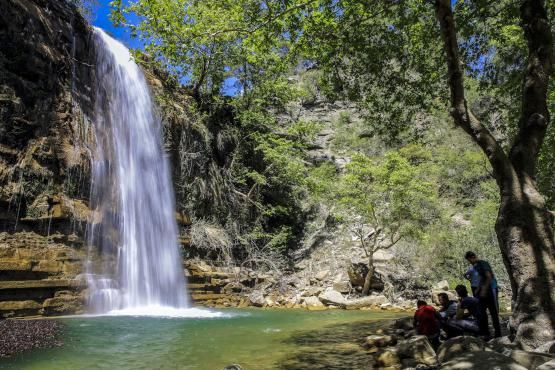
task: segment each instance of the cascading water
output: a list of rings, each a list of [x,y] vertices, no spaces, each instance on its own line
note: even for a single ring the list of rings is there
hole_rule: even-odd
[[[101,267],[89,267],[89,306],[94,313],[119,312],[146,312],[153,315],[162,308],[185,308],[187,304],[185,284],[177,242],[178,231],[175,219],[174,200],[168,161],[164,154],[161,135],[161,123],[154,110],[146,80],[141,70],[133,60],[127,48],[99,29],[95,29],[96,65],[97,90],[94,122],[96,138],[96,148],[93,156],[91,202],[94,215],[89,232],[89,243],[101,255],[117,255],[117,262],[95,263]]]

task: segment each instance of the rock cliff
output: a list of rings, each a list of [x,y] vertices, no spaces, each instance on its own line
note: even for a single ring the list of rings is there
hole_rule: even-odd
[[[90,114],[92,70],[89,26],[74,7],[63,1],[37,0],[1,0],[0,5],[0,142],[0,312],[3,316],[75,312],[79,310],[80,300],[78,292],[80,284],[73,279],[82,271],[83,258],[86,252],[84,237],[89,211],[87,204],[89,189],[89,146],[92,140],[91,131],[87,118]]]

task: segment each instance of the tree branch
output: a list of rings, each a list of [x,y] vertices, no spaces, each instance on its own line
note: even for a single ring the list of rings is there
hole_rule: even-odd
[[[510,152],[510,158],[512,163],[519,175],[527,175],[534,179],[537,159],[550,119],[547,104],[547,93],[550,75],[553,71],[553,43],[550,24],[545,7],[544,0],[524,0],[520,8],[521,23],[528,46],[528,61],[526,70],[523,77],[522,102],[521,115],[519,121],[519,130],[514,144]]]
[[[451,4],[451,0],[435,0],[436,16],[440,24],[440,28],[444,44],[444,49],[446,53],[448,72],[448,82],[451,94],[450,100],[451,104],[451,114],[456,124],[465,130],[481,148],[484,152],[492,165],[497,182],[502,189],[512,185],[511,181],[514,170],[507,156],[501,146],[486,127],[480,122],[470,110],[467,105],[464,92],[463,70],[461,64],[454,20]]]
[[[317,0],[310,0],[288,8],[281,12],[274,15],[270,14],[267,20],[251,28],[231,28],[219,30],[212,33],[204,33],[197,36],[207,36],[214,37],[224,33],[236,32],[246,34],[251,34],[270,24],[283,16],[296,10],[301,9],[315,2]]]

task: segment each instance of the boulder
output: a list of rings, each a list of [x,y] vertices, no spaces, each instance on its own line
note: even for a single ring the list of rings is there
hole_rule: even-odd
[[[308,296],[318,296],[322,291],[323,290],[322,287],[316,286],[309,286],[302,292],[301,296],[305,297]]]
[[[347,301],[345,306],[349,309],[356,309],[368,307],[379,306],[385,303],[389,303],[386,297],[382,295],[372,295]]]
[[[328,270],[322,270],[315,274],[314,278],[317,280],[323,280],[329,275],[330,271]]]
[[[368,348],[377,347],[381,347],[392,346],[396,344],[397,343],[397,339],[395,336],[391,335],[371,335],[365,338],[364,347]]]
[[[309,297],[305,297],[304,300],[305,305],[306,303],[306,308],[310,310],[324,309],[325,305],[315,296],[311,296]]]
[[[413,329],[413,317],[408,316],[395,320],[393,327],[396,329],[400,329],[405,331],[409,331]]]
[[[397,353],[394,349],[389,349],[391,350],[386,350],[380,354],[377,358],[377,362],[380,367],[391,367],[400,364],[400,359]]]
[[[478,351],[484,351],[485,343],[481,340],[477,338],[470,336],[461,336],[452,338],[442,343],[437,352],[439,362],[443,363],[448,361],[455,357],[459,356],[463,354]]]
[[[426,336],[420,335],[406,340],[400,341],[398,345],[398,353],[401,358],[409,358],[413,359],[417,362],[427,365],[434,365],[437,363],[436,354],[434,350],[428,340]]]
[[[522,350],[512,350],[509,357],[515,361],[528,369],[533,370],[542,365],[554,359],[554,356],[542,353],[526,351]]]
[[[333,289],[341,293],[349,293],[351,290],[351,286],[349,281],[341,281],[333,284]]]
[[[256,290],[251,293],[248,297],[251,304],[252,305],[258,307],[262,307],[265,305],[266,301],[263,292],[260,290]]]
[[[447,280],[443,280],[437,283],[432,286],[432,290],[437,291],[448,291],[449,289],[449,284]]]
[[[536,370],[555,370],[555,359],[543,364],[536,368]]]
[[[44,315],[56,315],[73,314],[81,312],[82,308],[82,302],[79,296],[75,296],[63,295],[61,296],[47,299],[43,302],[41,312]]]
[[[346,307],[347,301],[340,292],[333,290],[327,290],[322,293],[318,297],[323,304],[329,305],[333,305],[341,307]]]
[[[525,370],[527,369],[509,357],[505,356],[493,351],[479,351],[477,352],[471,352],[452,358],[449,362],[443,363],[440,369],[445,370]]]
[[[535,349],[535,352],[547,353],[551,354],[555,354],[555,340],[546,343]]]
[[[348,272],[349,279],[352,287],[363,287],[366,276],[368,272],[368,266],[364,263],[352,263],[349,267],[347,272]],[[370,289],[374,291],[383,291],[384,287],[384,279],[382,275],[375,270],[374,273],[371,284]]]

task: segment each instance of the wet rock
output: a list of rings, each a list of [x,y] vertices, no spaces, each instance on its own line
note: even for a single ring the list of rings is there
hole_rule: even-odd
[[[451,359],[450,361],[443,363],[440,369],[445,370],[523,370],[527,369],[509,357],[500,354],[492,351],[479,351],[477,352],[472,352],[460,355]]]
[[[228,365],[221,369],[224,370],[242,370],[243,368],[238,364],[230,364],[232,365]]]
[[[304,298],[304,303],[306,304],[306,308],[310,310],[325,309],[325,305],[315,296],[312,296]]]
[[[441,363],[449,361],[453,358],[461,355],[467,353],[479,351],[484,351],[485,343],[481,340],[477,338],[469,336],[461,336],[452,338],[442,343],[437,352],[438,359]]]
[[[79,296],[63,295],[62,296],[51,298],[45,300],[42,306],[41,313],[46,316],[57,315],[63,315],[68,314],[79,313],[83,305],[82,301]]]
[[[401,358],[407,358],[414,359],[416,362],[428,365],[434,365],[437,363],[436,354],[434,350],[426,337],[427,336],[416,336],[406,340],[400,341],[398,344],[398,353]]]
[[[393,349],[388,349],[390,350],[386,350],[380,354],[377,358],[377,362],[379,366],[384,367],[393,367],[391,366],[399,365],[401,361],[397,353],[398,352]]]
[[[413,329],[413,318],[411,317],[404,317],[394,321],[393,327],[397,329],[400,329],[405,331],[409,331]]]
[[[372,335],[367,337],[366,336],[364,345],[366,348],[377,347],[381,347],[392,346],[396,344],[397,343],[397,339],[395,336],[391,335]]]

